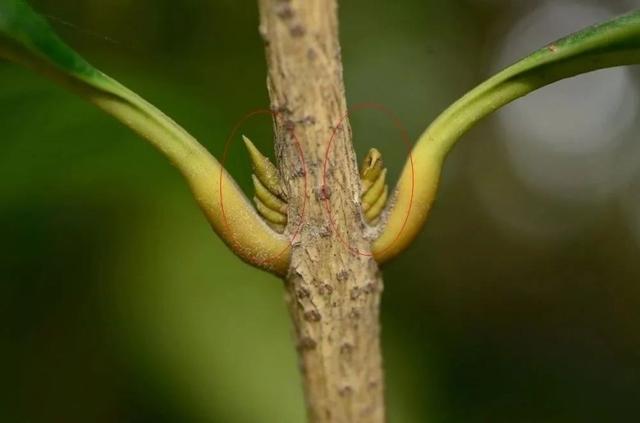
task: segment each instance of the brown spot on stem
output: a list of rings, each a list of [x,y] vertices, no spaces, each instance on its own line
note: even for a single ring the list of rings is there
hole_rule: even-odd
[[[315,349],[317,345],[316,341],[309,337],[305,337],[301,338],[298,344],[298,349],[302,351],[309,351]]]
[[[307,298],[310,296],[310,291],[305,288],[299,288],[296,293],[298,298],[300,299]]]
[[[362,293],[363,292],[361,288],[357,287],[356,287],[352,289],[350,295],[351,300],[356,300]]]
[[[313,125],[316,123],[316,119],[312,116],[310,115],[306,115],[300,119],[299,120],[298,122],[302,124],[309,125]]]
[[[370,282],[363,287],[363,291],[368,294],[373,293],[376,291],[376,285],[374,282]]]
[[[304,313],[304,319],[310,322],[317,322],[321,320],[321,314],[316,310],[309,310],[305,312]]]
[[[347,342],[346,342],[342,344],[340,348],[340,354],[345,355],[351,355],[351,354],[353,351],[354,347],[351,343]]]
[[[318,288],[318,293],[321,295],[329,295],[333,292],[333,288],[331,285],[327,284],[320,284],[320,285]]]
[[[299,38],[305,35],[306,33],[306,29],[300,24],[296,24],[291,27],[289,31],[290,31],[290,35],[295,38]]]
[[[317,200],[322,201],[329,199],[331,196],[331,189],[328,185],[323,185],[323,186],[315,188],[314,190],[315,196]]]
[[[339,282],[343,282],[347,280],[349,276],[349,272],[345,269],[342,269],[341,271],[336,274],[336,278]]]
[[[287,2],[283,2],[277,6],[276,13],[276,15],[280,18],[285,21],[290,20],[294,17],[294,13],[292,9],[288,3]]]
[[[350,396],[353,392],[353,388],[351,386],[347,385],[339,389],[339,395],[342,397]]]
[[[322,238],[328,238],[331,234],[331,229],[327,226],[323,226],[318,229],[319,236]]]
[[[358,320],[360,316],[360,312],[356,309],[355,308],[350,311],[349,316],[352,320]]]

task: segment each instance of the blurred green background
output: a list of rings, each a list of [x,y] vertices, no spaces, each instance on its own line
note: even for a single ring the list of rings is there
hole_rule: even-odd
[[[177,173],[160,155],[110,118],[34,74],[1,61],[0,65],[0,422],[302,422],[305,416],[281,281],[238,261],[213,234]],[[407,253],[386,267],[382,321],[390,422],[626,422],[640,416],[640,168],[638,68],[603,71],[553,85],[505,109],[470,132],[448,159],[439,196],[424,232]],[[339,12],[348,103],[379,102],[401,119],[413,140],[448,103],[497,70],[556,37],[639,6],[639,1],[516,1],[484,0],[371,2],[363,0],[343,0]],[[251,0],[30,0],[68,42],[99,67],[140,93],[181,123],[219,158],[233,125],[251,110],[267,107],[264,54],[257,30],[257,5]],[[396,176],[408,152],[392,122],[379,112],[364,109],[351,116],[358,153],[373,145],[382,150],[392,174]],[[250,168],[239,140],[233,140],[226,166],[248,191]],[[270,150],[270,122],[263,115],[240,128],[265,150]]]

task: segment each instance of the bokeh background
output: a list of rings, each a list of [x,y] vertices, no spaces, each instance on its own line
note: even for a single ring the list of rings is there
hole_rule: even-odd
[[[240,263],[215,237],[176,171],[157,153],[112,119],[34,74],[1,61],[0,72],[0,422],[303,422],[304,406],[280,280]],[[382,315],[390,422],[634,422],[640,414],[640,218],[639,69],[629,68],[603,71],[555,84],[502,110],[469,133],[448,158],[439,197],[426,228],[410,251],[386,267]],[[344,68],[349,103],[378,102],[398,116],[414,139],[445,106],[494,72],[561,35],[640,6],[640,1],[502,0],[390,1],[344,0],[340,10]],[[68,42],[98,66],[143,95],[184,125],[219,158],[232,127],[249,111],[267,106],[264,54],[257,30],[257,5],[251,0],[30,0]],[[408,152],[392,122],[379,112],[364,109],[351,116],[359,154],[374,146],[382,150],[393,175],[397,175]],[[226,166],[248,191],[250,168],[239,140],[234,140]],[[269,152],[270,122],[263,116],[240,129]]]

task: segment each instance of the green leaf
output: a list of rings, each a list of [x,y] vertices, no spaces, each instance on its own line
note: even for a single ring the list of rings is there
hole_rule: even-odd
[[[95,68],[63,42],[54,32],[43,17],[39,15],[23,0],[0,0],[0,56],[29,67],[88,100],[140,135],[168,158],[180,171],[187,181],[196,200],[215,230],[233,251],[246,261],[259,267],[278,273],[284,273],[288,265],[289,241],[275,233],[262,221],[235,182],[215,158],[186,131],[158,109],[124,86]]]
[[[406,163],[396,188],[395,206],[389,214],[384,230],[373,246],[373,254],[380,263],[397,255],[407,247],[417,235],[425,222],[436,193],[442,162],[460,137],[481,119],[514,100],[526,95],[537,89],[562,79],[604,68],[640,63],[640,9],[626,15],[601,24],[595,25],[546,46],[494,76],[468,93],[443,112],[426,130],[413,148],[410,160]]]
[[[542,48],[491,78],[468,93],[439,116],[420,139],[419,143],[431,138],[436,139],[435,143],[442,154],[446,154],[460,136],[481,119],[506,104],[537,89],[562,79],[604,68],[640,63],[640,9],[631,13],[604,23],[592,26],[550,44]]]
[[[3,45],[3,51],[7,54],[12,55],[16,59],[23,61],[28,60],[28,54],[36,56],[57,66],[64,71],[90,83],[99,84],[99,81],[104,83],[104,76],[81,57],[71,50],[52,30],[46,21],[34,12],[23,0],[0,0],[0,41]]]
[[[0,0],[0,56],[29,67],[91,101],[142,136],[162,152],[181,170],[186,171],[195,157],[204,158],[208,153],[189,134],[156,108],[119,83],[95,68],[63,42],[54,32],[44,18],[39,15],[23,0]]]

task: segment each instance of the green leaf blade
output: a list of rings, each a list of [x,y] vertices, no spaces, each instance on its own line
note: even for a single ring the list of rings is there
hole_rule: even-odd
[[[481,119],[503,106],[537,89],[562,79],[604,68],[640,63],[640,9],[623,16],[604,23],[592,26],[547,45],[489,79],[468,93],[439,116],[418,141],[417,148],[426,139],[431,138],[436,141],[428,147],[444,157],[459,138],[463,134]]]
[[[386,261],[402,252],[415,238],[426,221],[429,209],[435,198],[439,178],[444,159],[458,140],[479,121],[505,105],[542,87],[563,79],[600,69],[640,63],[640,9],[626,15],[582,30],[543,47],[474,88],[439,115],[420,137],[413,149],[410,159],[405,165],[397,185],[393,209],[389,212],[385,228],[373,246],[373,254],[380,263]]]
[[[154,106],[123,85],[96,69],[58,37],[44,18],[39,15],[23,0],[0,0],[0,56],[28,67],[83,97],[128,127],[147,141],[165,156],[184,176],[197,202],[214,229],[233,251],[245,261],[278,274],[283,274],[288,266],[290,245],[288,239],[273,232],[257,214],[233,179],[213,156],[185,130]],[[223,197],[226,216],[223,215]]]
[[[57,67],[61,71],[80,79],[99,88],[105,88],[106,79],[102,73],[93,67],[82,57],[74,51],[58,37],[44,18],[38,14],[23,0],[0,0],[0,43],[4,48],[0,49],[0,54],[4,53],[9,58],[31,66],[35,61]]]

